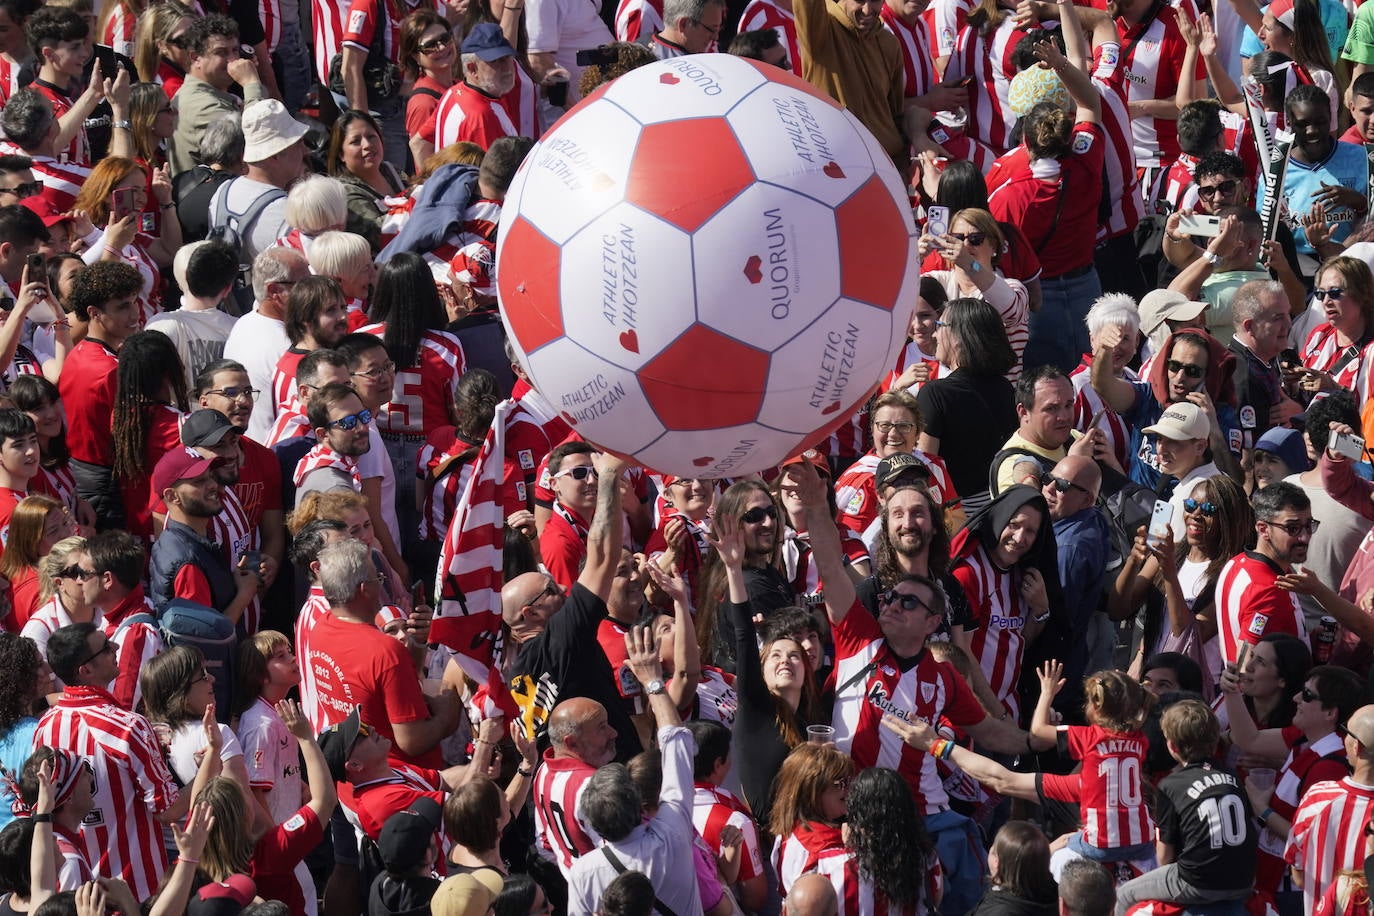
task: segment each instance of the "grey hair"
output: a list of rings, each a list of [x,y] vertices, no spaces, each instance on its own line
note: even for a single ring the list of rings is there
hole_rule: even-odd
[[[578,804],[581,814],[595,831],[607,840],[616,842],[624,838],[641,823],[643,802],[638,789],[626,766],[620,763],[612,763],[601,767],[588,781]]]
[[[1127,339],[1131,339],[1140,330],[1140,319],[1137,302],[1130,296],[1122,293],[1109,293],[1096,299],[1087,314],[1086,321],[1090,334],[1095,335],[1110,326],[1125,326]]]
[[[335,278],[345,277],[365,269],[366,264],[372,260],[372,250],[366,239],[354,233],[345,231],[328,231],[315,238],[311,246],[308,258],[311,269],[318,275]]]
[[[268,294],[268,284],[288,280],[291,272],[288,252],[298,255],[303,261],[304,257],[293,249],[281,247],[271,247],[261,252],[254,261],[252,269],[253,292],[258,301],[264,300]]]
[[[726,6],[725,0],[664,0],[663,20],[670,27],[675,27],[678,20],[682,18],[686,18],[693,23],[700,22],[709,6]]]
[[[1286,293],[1281,283],[1273,280],[1254,280],[1243,284],[1236,290],[1231,301],[1232,321],[1235,329],[1239,330],[1245,320],[1253,319],[1265,308],[1264,297],[1272,295],[1286,301]]]
[[[207,166],[216,165],[227,171],[233,171],[242,166],[245,146],[245,139],[240,123],[240,116],[236,113],[226,113],[213,119],[207,126],[201,136],[199,148],[199,158],[201,163]]]
[[[8,139],[26,151],[35,149],[45,138],[55,119],[51,103],[35,89],[25,88],[14,93],[0,111],[0,127]]]
[[[318,557],[319,567],[319,583],[331,607],[343,607],[356,595],[359,588],[366,580],[378,574],[372,560],[370,548],[359,540],[347,540],[330,544],[321,550]]]
[[[289,191],[285,211],[286,223],[309,236],[316,236],[330,229],[337,229],[345,224],[347,216],[346,194],[344,185],[335,178],[322,175],[311,175],[296,183]]]

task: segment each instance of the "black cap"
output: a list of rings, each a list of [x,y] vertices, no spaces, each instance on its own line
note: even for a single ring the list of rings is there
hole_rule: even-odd
[[[897,484],[905,475],[914,483],[926,483],[929,479],[929,469],[924,463],[911,454],[903,452],[899,452],[879,461],[874,475],[875,487],[880,488]]]
[[[238,428],[232,425],[226,416],[218,410],[206,408],[190,413],[183,422],[180,432],[180,438],[183,445],[210,447],[220,444],[230,432],[239,432]]]
[[[328,728],[318,736],[318,743],[329,767],[332,778],[337,782],[346,782],[345,765],[357,740],[360,729],[360,709],[356,708],[343,720]]]
[[[442,822],[442,812],[439,803],[427,796],[418,796],[409,805],[407,809],[395,812],[387,818],[380,832],[377,843],[379,852],[386,869],[394,874],[401,874],[409,871],[422,863],[425,854]]]

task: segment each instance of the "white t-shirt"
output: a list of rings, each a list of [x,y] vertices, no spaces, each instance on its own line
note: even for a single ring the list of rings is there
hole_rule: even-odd
[[[260,391],[251,412],[247,436],[262,444],[270,432],[275,416],[271,384],[276,365],[290,345],[283,321],[265,316],[255,308],[234,323],[224,347],[223,357],[240,362],[247,370],[252,387]]]
[[[526,24],[528,32],[528,49],[530,53],[553,52],[556,64],[570,73],[570,86],[574,96],[583,68],[576,63],[576,53],[613,41],[614,37],[600,16],[601,0],[533,0],[526,6]]]
[[[393,539],[399,549],[405,541],[400,533],[396,511],[396,489],[395,472],[385,444],[374,422],[369,426],[370,444],[369,451],[357,459],[359,475],[362,480],[377,477],[382,477],[381,498],[383,518]]]
[[[303,788],[298,740],[288,730],[275,710],[260,697],[241,717],[237,733],[241,745],[250,784],[254,789],[267,789],[267,808],[275,824],[281,824],[295,814],[303,803]]]
[[[199,721],[185,723],[174,731],[169,757],[172,768],[179,780],[186,786],[192,785],[199,766],[195,758],[196,753],[206,747],[205,732]],[[240,743],[231,729],[227,725],[219,724],[222,742],[221,751],[221,761],[226,763],[232,759],[243,755]]]
[[[184,367],[189,391],[193,390],[196,376],[201,369],[224,356],[226,342],[235,323],[235,318],[218,309],[187,309],[184,298],[182,308],[161,314],[145,330],[157,330],[169,337],[175,345]]]

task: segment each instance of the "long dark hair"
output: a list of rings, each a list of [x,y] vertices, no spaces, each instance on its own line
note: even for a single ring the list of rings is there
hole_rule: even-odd
[[[374,322],[386,322],[383,341],[390,359],[399,370],[415,367],[418,360],[421,339],[425,331],[442,330],[447,322],[446,313],[437,291],[432,273],[424,258],[411,252],[402,252],[381,266],[368,308],[369,319]]]
[[[369,113],[353,109],[348,109],[340,114],[332,127],[327,160],[328,175],[348,174],[348,172],[342,161],[342,149],[348,128],[356,121],[366,122],[377,134],[379,139],[383,137],[379,124]]]
[[[27,413],[35,412],[46,406],[60,404],[61,400],[59,389],[42,375],[34,374],[25,374],[17,377],[10,385],[8,393],[14,406]],[[64,419],[62,430],[50,440],[42,450],[41,465],[47,469],[64,466],[70,455],[65,439],[66,433],[66,424]]]
[[[141,331],[129,337],[120,349],[117,372],[117,392],[113,414],[114,474],[126,478],[136,476],[147,470],[147,439],[150,412],[163,401],[164,386],[171,385],[172,405],[184,413],[188,406],[185,371],[175,346],[167,336],[157,331]]]
[[[884,588],[891,587],[905,575],[898,562],[888,531],[888,504],[896,493],[907,490],[918,493],[927,504],[932,523],[932,530],[927,553],[927,560],[931,576],[938,579],[949,569],[950,544],[944,521],[944,509],[927,487],[917,484],[904,484],[892,490],[880,513],[880,524],[874,552],[874,569],[880,583]]]
[[[1043,903],[1053,902],[1058,894],[1049,869],[1050,854],[1049,843],[1043,832],[1030,821],[1013,820],[1008,822],[997,832],[991,851],[997,854],[998,865],[991,877],[995,887],[1020,898]]]
[[[705,660],[713,657],[717,632],[717,617],[721,606],[727,599],[725,566],[719,559],[718,553],[713,550],[708,555],[698,581],[696,626],[701,656]],[[778,533],[770,564],[779,570],[783,527],[785,513],[768,486],[755,478],[736,481],[717,500],[715,518],[728,517],[738,519],[743,515],[745,502],[756,492],[768,497],[777,511]]]
[[[31,639],[7,632],[0,632],[0,734],[8,734],[20,720],[31,715],[37,691],[37,674],[43,662],[35,645]]]
[[[933,846],[906,782],[893,770],[874,766],[861,772],[850,783],[847,800],[849,830],[846,845],[855,855],[861,877],[867,880],[892,903],[904,910],[916,909],[923,896],[924,882]]]
[[[941,317],[958,346],[958,369],[972,375],[1004,375],[1016,365],[1017,359],[1009,341],[1000,316],[992,305],[982,299],[956,298],[947,303]]]
[[[1306,642],[1290,634],[1282,633],[1270,633],[1262,637],[1260,641],[1271,645],[1275,655],[1276,676],[1283,681],[1284,687],[1279,693],[1279,702],[1271,712],[1267,721],[1258,723],[1261,728],[1280,728],[1290,725],[1296,709],[1292,696],[1306,681],[1312,666],[1311,652]],[[1244,697],[1247,704],[1253,710],[1251,697]]]
[[[935,203],[946,207],[953,213],[969,208],[988,209],[988,191],[985,177],[975,163],[967,160],[954,160],[949,162],[939,179],[935,197]]]

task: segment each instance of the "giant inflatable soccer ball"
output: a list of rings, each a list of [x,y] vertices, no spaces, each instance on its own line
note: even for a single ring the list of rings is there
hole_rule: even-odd
[[[692,477],[735,476],[768,468],[815,442],[857,411],[902,347],[917,293],[918,268],[913,222],[902,181],[884,150],[856,118],[788,72],[733,56],[714,54],[671,59],[632,71],[593,93],[558,122],[531,151],[510,187],[501,216],[497,254],[498,289],[506,328],[533,383],[583,438],[659,472]]]

